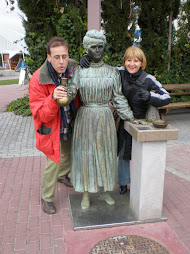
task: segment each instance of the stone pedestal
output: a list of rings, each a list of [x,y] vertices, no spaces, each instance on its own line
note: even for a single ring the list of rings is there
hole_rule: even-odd
[[[162,214],[163,195],[164,185],[164,180],[166,157],[166,150],[167,140],[173,140],[178,138],[178,130],[169,126],[165,129],[157,129],[150,125],[145,126],[139,125],[135,125],[128,122],[125,122],[124,128],[131,134],[132,138],[132,150],[131,173],[130,196],[130,205],[135,215],[139,221],[149,220],[156,219],[160,219]]]

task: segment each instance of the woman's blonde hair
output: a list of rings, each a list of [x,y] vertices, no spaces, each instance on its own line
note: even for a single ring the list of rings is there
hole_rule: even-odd
[[[125,69],[125,61],[130,58],[133,58],[134,57],[139,59],[140,62],[141,60],[142,64],[142,70],[144,70],[145,69],[147,64],[146,57],[144,53],[139,47],[133,46],[128,48],[127,47],[127,51],[126,49],[123,59],[124,67]]]

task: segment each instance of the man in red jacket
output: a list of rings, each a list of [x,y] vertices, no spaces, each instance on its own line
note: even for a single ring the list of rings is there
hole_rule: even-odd
[[[68,105],[60,107],[56,100],[62,99],[66,94],[65,89],[60,85],[62,76],[69,79],[75,66],[77,64],[75,60],[69,59],[69,46],[63,38],[59,37],[52,37],[48,43],[47,48],[47,58],[43,65],[34,73],[29,83],[29,100],[34,122],[36,139],[36,147],[47,156],[47,161],[43,175],[42,192],[42,205],[44,213],[53,214],[57,212],[53,204],[53,201],[56,184],[58,182],[64,183],[67,187],[73,187],[68,176],[70,169],[70,161],[71,139],[73,123],[79,104],[79,98],[77,97]]]

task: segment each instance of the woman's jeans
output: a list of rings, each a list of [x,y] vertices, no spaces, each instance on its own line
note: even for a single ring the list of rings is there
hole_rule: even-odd
[[[123,158],[125,146],[126,140],[125,142],[124,140],[123,145],[119,153],[118,168],[118,184],[121,186],[125,186],[130,183],[130,160],[123,160]]]

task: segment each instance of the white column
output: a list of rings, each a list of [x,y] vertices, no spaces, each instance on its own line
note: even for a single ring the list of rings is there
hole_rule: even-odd
[[[130,198],[130,205],[138,220],[160,219],[162,214],[163,195],[164,185],[165,164],[166,160],[166,141],[151,141],[140,142],[133,138],[132,141],[132,150],[131,173]]]
[[[87,5],[88,13],[88,30],[97,29],[95,30],[100,30],[101,26],[101,0],[88,0],[88,7]]]

